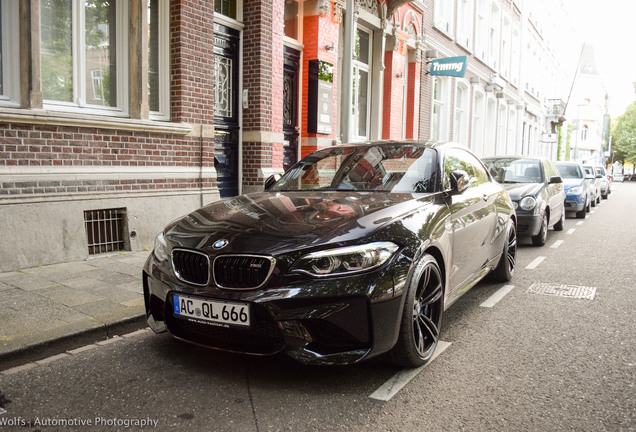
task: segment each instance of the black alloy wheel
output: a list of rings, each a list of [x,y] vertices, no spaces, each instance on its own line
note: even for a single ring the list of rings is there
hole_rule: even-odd
[[[515,271],[516,265],[516,257],[517,243],[516,228],[513,222],[511,223],[509,228],[507,240],[504,245],[503,253],[497,266],[491,274],[492,279],[497,282],[506,282],[510,281]]]
[[[547,241],[548,221],[546,212],[544,213],[541,224],[540,229],[538,234],[532,237],[532,242],[534,246],[544,246]]]
[[[413,368],[421,366],[428,362],[432,357],[439,342],[443,309],[443,283],[440,269],[435,259],[429,255],[424,255],[419,262],[407,295],[402,316],[398,341],[390,353],[394,363],[402,367]]]

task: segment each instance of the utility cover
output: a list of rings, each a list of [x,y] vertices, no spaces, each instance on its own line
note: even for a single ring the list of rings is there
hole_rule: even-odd
[[[595,287],[590,287],[559,284],[535,282],[529,288],[527,292],[529,293],[547,295],[570,298],[593,300],[595,295],[596,289]]]

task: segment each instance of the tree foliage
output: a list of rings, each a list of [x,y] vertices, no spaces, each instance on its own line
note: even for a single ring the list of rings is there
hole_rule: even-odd
[[[614,159],[618,161],[636,163],[636,101],[626,109],[625,113],[613,121],[611,126],[613,139],[613,147],[615,152]]]

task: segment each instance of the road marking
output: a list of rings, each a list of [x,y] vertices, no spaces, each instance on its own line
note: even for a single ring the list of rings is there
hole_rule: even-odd
[[[400,371],[376,390],[369,397],[377,400],[388,401],[416,376],[440,354],[452,344],[449,342],[439,341],[436,349],[430,361],[418,368],[414,369],[405,369]]]
[[[494,306],[514,288],[514,285],[505,285],[492,295],[485,301],[479,306],[484,307],[490,308]]]
[[[529,265],[525,268],[529,270],[534,269],[547,257],[541,256],[539,257],[538,257],[529,264]]]
[[[575,230],[576,229],[572,228],[570,229],[565,233],[568,235],[569,235],[575,232]]]
[[[578,226],[579,226],[583,225],[584,222],[582,221],[580,221],[575,224]]]
[[[551,247],[552,248],[557,248],[562,244],[565,242],[562,240],[558,240],[556,241],[555,241]]]

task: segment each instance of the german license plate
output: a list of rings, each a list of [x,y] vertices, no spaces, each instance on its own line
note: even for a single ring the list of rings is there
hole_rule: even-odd
[[[245,303],[236,303],[186,296],[178,294],[173,294],[173,311],[175,316],[211,324],[223,324],[241,326],[250,326],[250,311],[249,304]]]

